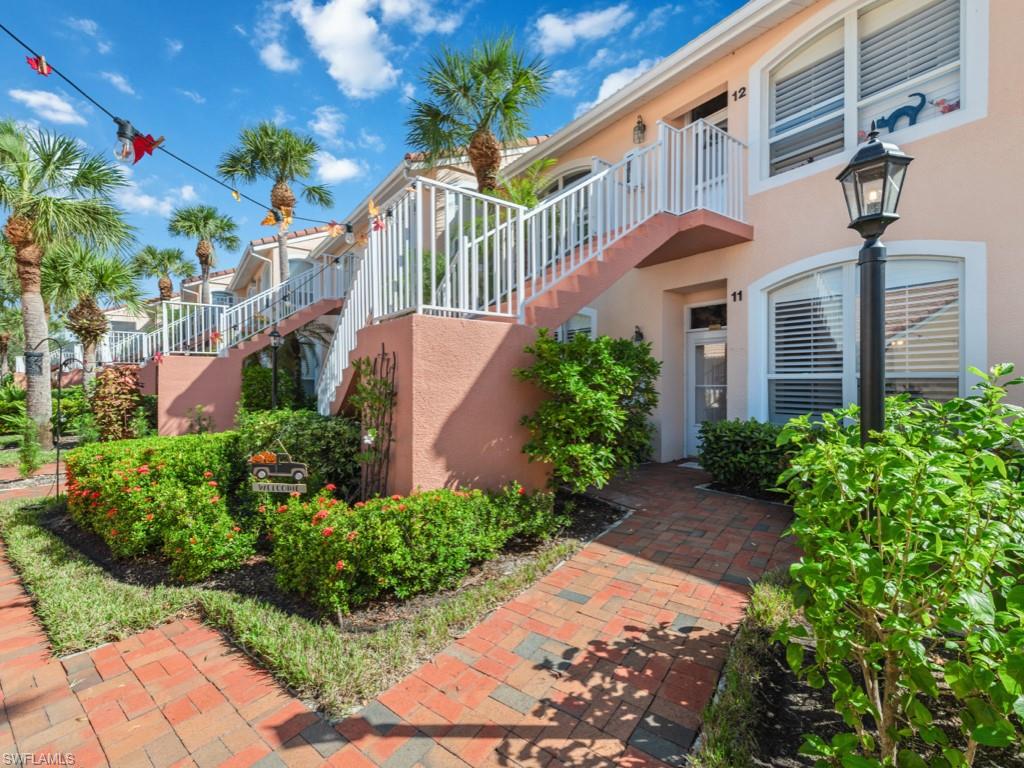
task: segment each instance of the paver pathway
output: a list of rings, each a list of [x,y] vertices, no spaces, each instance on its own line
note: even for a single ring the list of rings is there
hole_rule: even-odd
[[[620,525],[588,546],[355,715],[332,726],[291,697],[216,632],[193,621],[178,621],[84,654],[54,661],[19,581],[4,562],[0,566],[0,753],[75,754],[78,766],[252,765],[330,765],[351,767],[428,768],[479,766],[679,766],[699,726],[699,713],[712,694],[749,589],[747,581],[794,558],[795,550],[779,537],[790,516],[785,508],[694,489],[702,475],[664,465],[647,467],[607,490],[608,497],[637,510]]]
[[[17,467],[0,467],[0,501],[8,501],[26,498],[38,498],[55,495],[56,489],[56,482],[50,482],[39,484],[35,484],[24,487],[16,487],[21,479]],[[54,475],[57,470],[57,464],[52,461],[41,466],[35,475]],[[64,465],[62,460],[61,465],[62,472]],[[61,486],[63,491],[63,476]]]

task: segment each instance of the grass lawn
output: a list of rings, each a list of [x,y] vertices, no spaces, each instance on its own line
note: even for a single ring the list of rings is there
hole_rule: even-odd
[[[0,450],[0,467],[4,467],[17,466],[19,461],[18,449],[12,449]],[[43,451],[41,455],[41,461],[43,464],[55,461],[56,457],[55,451]]]
[[[35,502],[0,502],[0,530],[7,556],[36,600],[36,611],[59,656],[125,637],[185,613],[196,613],[209,624],[224,631],[239,646],[263,662],[282,682],[333,716],[341,716],[390,687],[483,618],[486,613],[517,594],[580,547],[575,540],[556,541],[512,573],[457,592],[409,618],[402,619],[378,631],[361,635],[342,635],[335,626],[288,614],[260,600],[227,592],[188,586],[143,587],[122,583],[38,524],[43,509]]]

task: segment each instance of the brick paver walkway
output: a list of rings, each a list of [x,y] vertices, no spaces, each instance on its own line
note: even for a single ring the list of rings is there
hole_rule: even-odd
[[[0,467],[0,501],[9,501],[27,498],[38,498],[55,495],[56,483],[52,482],[41,485],[32,485],[20,488],[14,487],[20,479],[18,467]],[[57,470],[57,463],[51,462],[41,466],[35,475],[53,475]],[[62,477],[61,488],[63,492],[63,479]],[[64,464],[62,460],[61,464],[62,472]]]
[[[55,661],[14,572],[0,559],[0,753],[75,754],[78,766],[261,765],[425,768],[495,766],[678,766],[699,727],[699,714],[714,690],[732,633],[746,601],[748,579],[794,558],[792,546],[778,538],[789,517],[785,508],[694,490],[700,475],[667,466],[651,466],[612,486],[606,495],[637,510],[633,515],[505,606],[357,714],[332,726],[291,696],[214,631],[190,620],[178,621],[84,654]]]

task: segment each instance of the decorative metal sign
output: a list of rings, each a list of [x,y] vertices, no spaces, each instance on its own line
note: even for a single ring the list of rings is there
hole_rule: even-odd
[[[251,475],[254,481],[252,485],[253,490],[274,493],[306,493],[307,487],[304,482],[308,476],[308,468],[305,463],[293,461],[291,455],[285,450],[277,451],[263,450],[249,457]],[[279,480],[275,482],[272,478],[287,478],[294,482],[287,482]]]

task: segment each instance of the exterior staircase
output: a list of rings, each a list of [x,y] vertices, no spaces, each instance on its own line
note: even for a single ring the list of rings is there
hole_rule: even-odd
[[[350,360],[359,343],[359,335],[367,326],[410,314],[509,322],[521,325],[554,327],[563,323],[634,267],[663,260],[666,248],[687,256],[686,238],[693,234],[702,251],[752,239],[752,230],[744,221],[744,144],[715,127],[700,120],[682,129],[660,123],[658,140],[612,164],[596,161],[593,173],[532,209],[421,177],[383,207],[387,213],[371,222],[369,248],[352,259],[348,297],[317,382],[318,409],[325,415],[339,410],[351,379]]]

